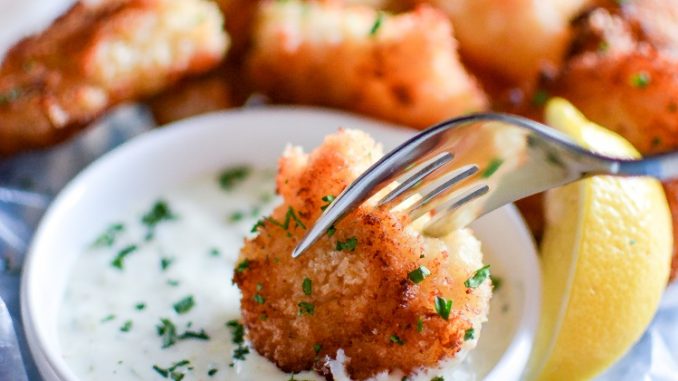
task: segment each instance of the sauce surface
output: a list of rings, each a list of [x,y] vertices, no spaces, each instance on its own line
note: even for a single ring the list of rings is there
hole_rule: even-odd
[[[240,292],[230,281],[242,241],[260,217],[269,214],[278,201],[274,194],[274,172],[240,167],[227,169],[219,175],[192,182],[122,211],[118,221],[102,221],[102,235],[91,239],[92,245],[84,248],[74,266],[66,287],[58,322],[62,355],[76,375],[83,380],[322,380],[316,373],[309,372],[293,375],[284,373],[249,346],[241,331],[239,306]],[[427,370],[409,380],[427,380],[442,374],[446,380],[472,380],[490,370],[510,339],[506,333],[513,319],[501,290],[492,298],[491,324],[485,324],[478,349],[461,362],[452,360],[442,363],[440,368]],[[331,361],[336,380],[343,380],[341,361]],[[402,374],[384,374],[374,377],[379,380],[401,380]]]

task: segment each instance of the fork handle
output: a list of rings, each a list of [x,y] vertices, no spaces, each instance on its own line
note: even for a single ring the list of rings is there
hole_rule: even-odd
[[[610,168],[610,173],[617,175],[640,176],[649,176],[663,181],[668,180],[678,179],[678,151],[668,153],[650,156],[641,160],[616,160]]]

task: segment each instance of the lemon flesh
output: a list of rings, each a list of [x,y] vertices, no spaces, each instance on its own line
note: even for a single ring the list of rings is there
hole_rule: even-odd
[[[592,378],[619,359],[639,338],[653,317],[668,279],[672,245],[671,216],[663,190],[658,181],[646,178],[623,178],[607,176],[596,176],[547,192],[545,204],[547,225],[541,249],[544,296],[540,328],[534,354],[537,359],[532,371],[538,380],[583,380]],[[566,133],[579,144],[591,150],[621,158],[638,158],[640,154],[623,138],[588,121],[571,104],[561,99],[552,99],[546,107],[546,119],[548,124]]]

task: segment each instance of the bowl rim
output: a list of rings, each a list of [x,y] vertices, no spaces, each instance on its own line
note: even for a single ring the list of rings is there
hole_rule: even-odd
[[[344,120],[348,124],[353,120],[363,125],[370,124],[376,128],[401,133],[414,133],[415,130],[341,111],[315,107],[297,106],[263,106],[250,108],[227,110],[204,114],[171,123],[162,128],[156,128],[126,142],[106,153],[90,163],[74,177],[60,190],[40,221],[27,252],[21,279],[20,292],[21,316],[30,352],[35,360],[41,375],[45,378],[45,372],[64,381],[80,380],[70,369],[58,352],[51,351],[40,328],[48,322],[49,318],[35,316],[34,311],[33,288],[39,288],[33,275],[37,270],[40,253],[37,248],[46,232],[57,222],[56,218],[62,213],[62,209],[67,208],[79,189],[88,184],[93,174],[108,165],[119,165],[123,158],[135,151],[144,150],[147,146],[171,144],[182,141],[182,137],[198,132],[204,134],[215,124],[223,124],[228,118],[266,115],[273,118],[278,115],[295,116],[302,118],[310,116],[331,118]],[[527,249],[536,255],[526,255],[528,276],[533,277],[533,282],[524,290],[525,299],[518,317],[515,333],[509,345],[484,379],[489,380],[506,380],[504,370],[516,367],[516,355],[525,369],[532,348],[541,306],[542,284],[534,241],[522,217],[512,204],[501,208],[505,213],[505,218],[516,230],[517,238],[531,243]]]

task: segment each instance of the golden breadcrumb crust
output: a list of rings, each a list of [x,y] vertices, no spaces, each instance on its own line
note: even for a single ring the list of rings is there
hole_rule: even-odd
[[[459,62],[451,25],[443,14],[431,7],[420,7],[414,11],[397,15],[386,14],[364,6],[346,6],[335,3],[303,3],[294,0],[283,2],[267,2],[261,6],[254,32],[253,49],[248,59],[249,75],[256,89],[264,92],[276,101],[321,105],[342,108],[418,128],[423,128],[459,114],[486,109],[487,104],[484,94]]]
[[[325,355],[333,359],[341,348],[348,358],[347,371],[353,379],[364,379],[382,371],[401,369],[408,373],[419,367],[436,365],[441,359],[454,356],[463,348],[475,346],[475,340],[463,340],[466,330],[474,327],[477,337],[481,324],[486,318],[491,291],[489,281],[474,289],[467,289],[463,282],[482,266],[480,244],[468,230],[459,230],[443,240],[424,238],[407,226],[408,220],[402,215],[364,205],[336,225],[336,233],[326,236],[301,257],[294,259],[289,255],[306,230],[291,218],[287,230],[268,219],[258,229],[259,235],[245,242],[239,261],[247,267],[235,272],[234,280],[242,291],[241,307],[248,338],[258,352],[277,364],[284,371],[293,372],[314,368],[327,375]],[[324,195],[336,195],[381,154],[379,147],[365,134],[357,131],[345,130],[326,138],[323,144],[309,155],[291,147],[281,159],[277,184],[284,201],[270,217],[281,223],[291,209],[307,228],[320,216]],[[434,307],[435,295],[454,300],[449,320],[440,317]],[[426,266],[432,274],[418,285],[408,279],[408,273],[421,265]],[[356,239],[355,250],[337,250],[337,244]],[[304,292],[303,282],[307,277],[312,285],[311,293]],[[300,302],[313,304],[313,312],[309,313]]]
[[[41,34],[26,39],[11,49],[0,68],[0,155],[51,145],[69,137],[115,104],[153,94],[187,74],[204,71],[219,62],[228,44],[228,38],[222,29],[222,18],[215,4],[204,0],[113,0],[94,5],[78,3]]]

